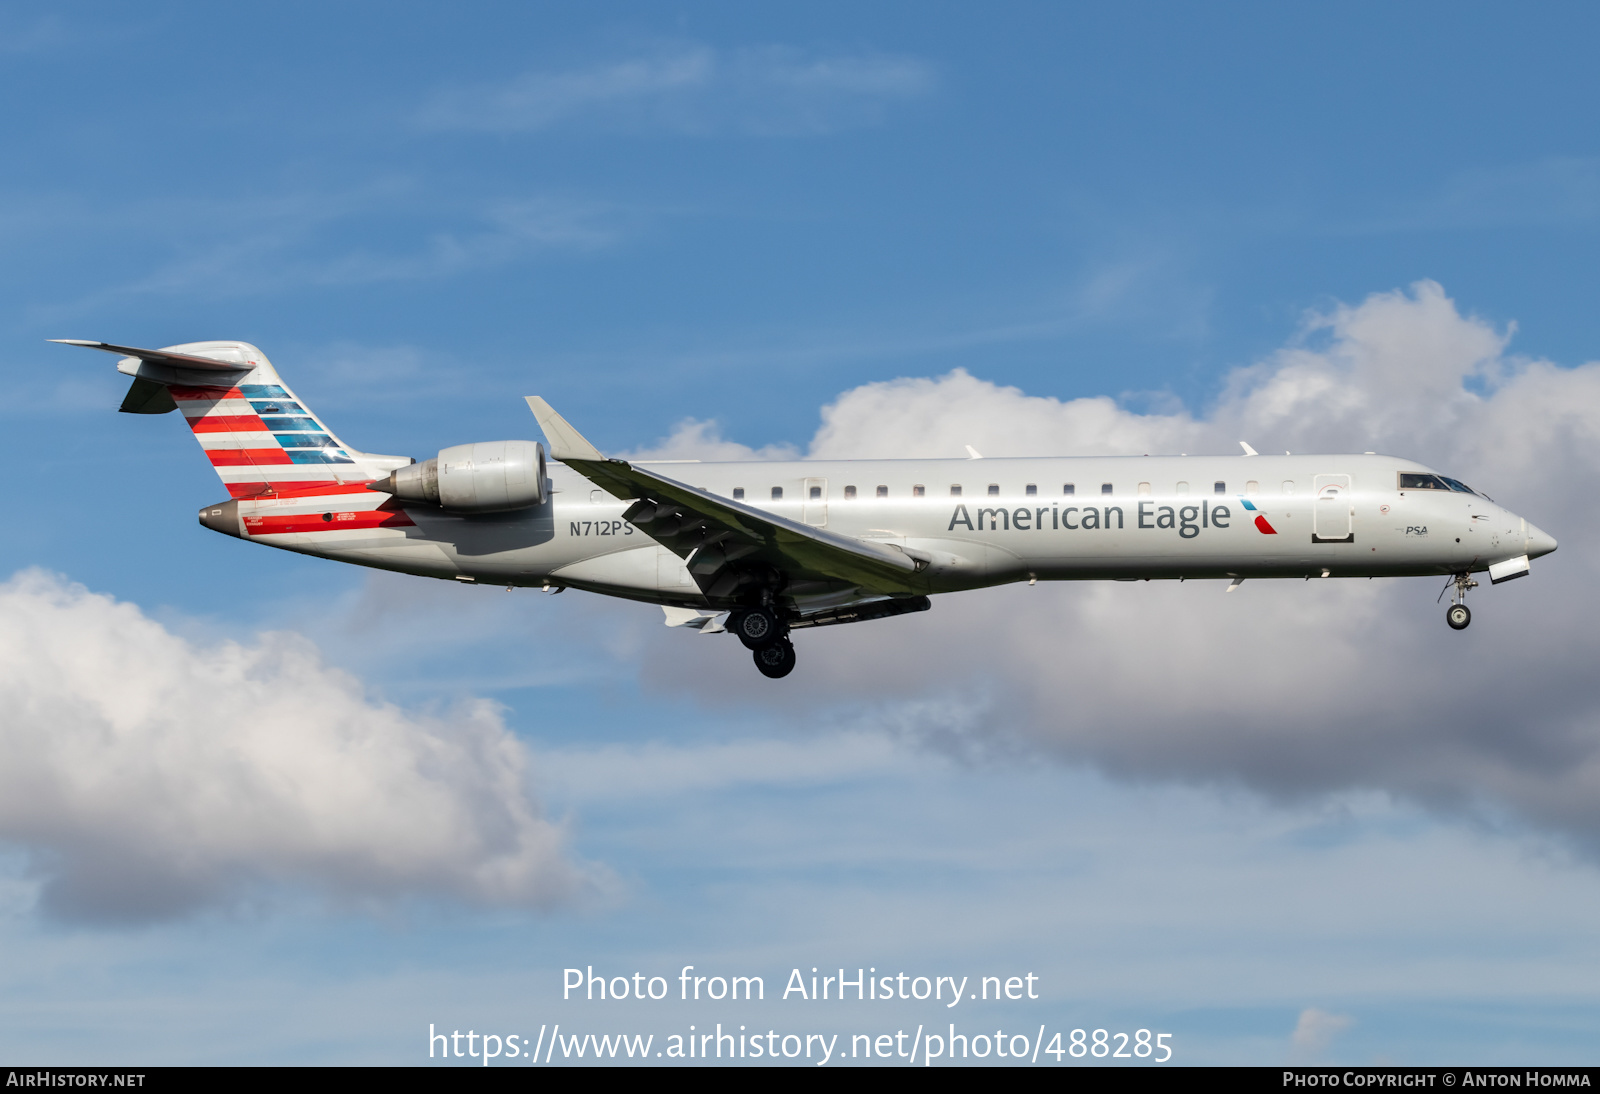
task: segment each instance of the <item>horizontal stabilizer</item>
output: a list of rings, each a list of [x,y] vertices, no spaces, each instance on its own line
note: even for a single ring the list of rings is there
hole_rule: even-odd
[[[250,371],[251,366],[204,357],[161,350],[143,349],[95,341],[51,338],[51,342],[96,349],[138,359],[143,362],[179,368],[241,373]]]

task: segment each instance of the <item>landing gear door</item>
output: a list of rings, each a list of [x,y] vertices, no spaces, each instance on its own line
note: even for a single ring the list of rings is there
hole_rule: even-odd
[[[1314,482],[1313,521],[1312,542],[1317,543],[1354,543],[1353,518],[1354,511],[1350,475],[1317,475]]]
[[[823,478],[809,478],[804,481],[802,516],[803,523],[814,526],[824,526],[828,523],[827,502],[827,480]]]

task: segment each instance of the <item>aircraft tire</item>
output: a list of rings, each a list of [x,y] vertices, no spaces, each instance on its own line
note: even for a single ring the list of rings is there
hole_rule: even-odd
[[[797,659],[793,645],[786,637],[766,646],[753,651],[753,659],[758,670],[766,677],[775,679],[785,677],[794,669]]]
[[[759,607],[749,609],[736,615],[729,623],[728,628],[733,631],[747,648],[756,651],[772,644],[783,637],[783,628],[774,614],[766,608]]]
[[[1447,610],[1447,623],[1453,630],[1464,630],[1469,626],[1471,619],[1470,610],[1463,604],[1453,604]]]

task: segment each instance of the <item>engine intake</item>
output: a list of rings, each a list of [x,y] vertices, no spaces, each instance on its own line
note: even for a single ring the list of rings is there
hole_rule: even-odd
[[[458,445],[441,450],[436,458],[400,468],[369,484],[370,489],[390,493],[402,499],[437,505],[449,511],[477,513],[504,512],[542,505],[548,496],[545,454],[541,443],[515,440]]]

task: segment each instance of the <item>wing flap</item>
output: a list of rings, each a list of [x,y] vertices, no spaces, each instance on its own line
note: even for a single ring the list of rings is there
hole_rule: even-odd
[[[763,561],[792,576],[833,579],[884,594],[910,594],[922,591],[922,582],[913,578],[919,569],[918,560],[891,545],[866,541],[798,523],[619,461],[567,460],[568,465],[619,496],[639,499],[624,516],[685,560],[698,581],[708,582],[732,563]],[[608,482],[624,487],[626,494],[607,486]]]

